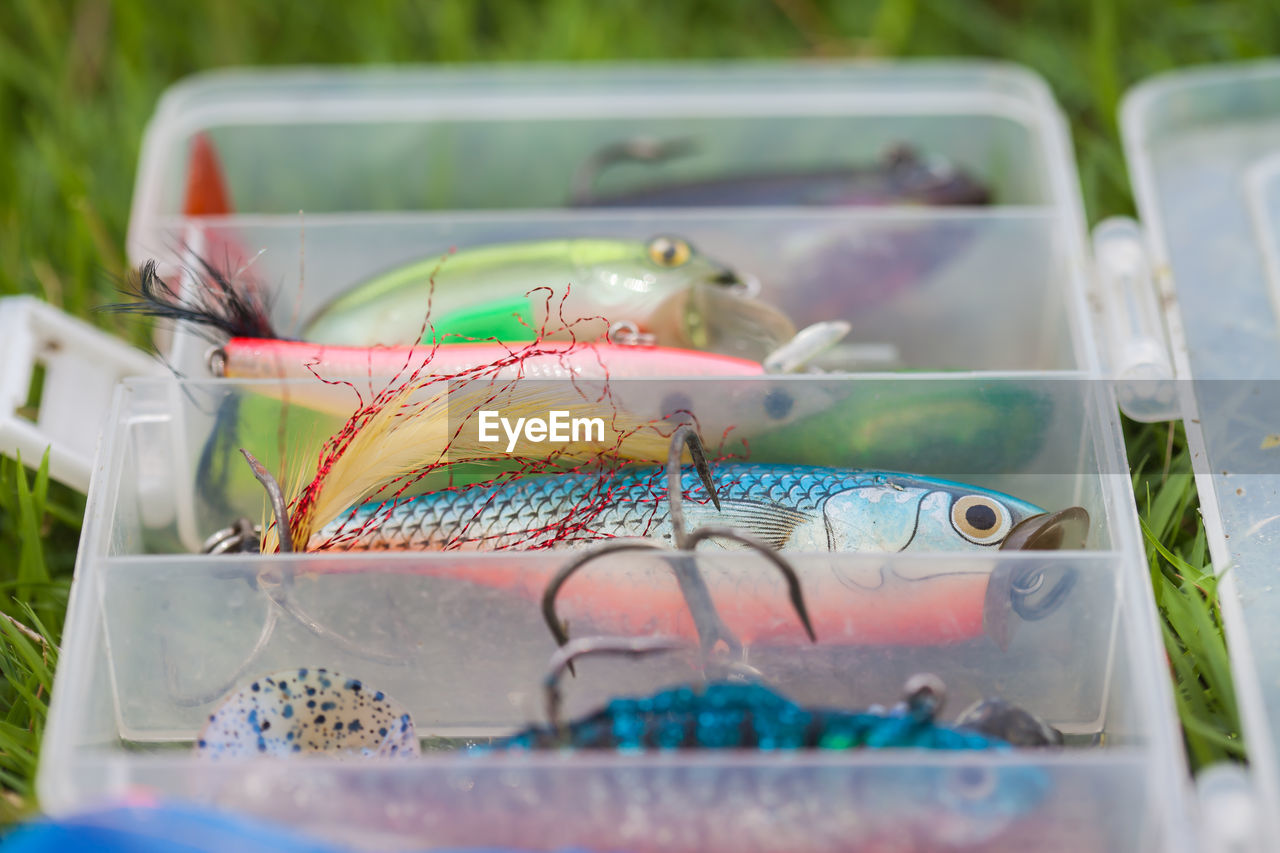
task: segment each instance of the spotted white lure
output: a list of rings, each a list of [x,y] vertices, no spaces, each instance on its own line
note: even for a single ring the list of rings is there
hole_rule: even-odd
[[[256,755],[281,756],[298,753],[322,753],[361,757],[410,758],[419,756],[419,746],[410,715],[404,707],[381,691],[366,687],[361,681],[321,668],[299,668],[270,674],[229,695],[210,715],[196,741],[196,752],[206,758],[250,757]]]

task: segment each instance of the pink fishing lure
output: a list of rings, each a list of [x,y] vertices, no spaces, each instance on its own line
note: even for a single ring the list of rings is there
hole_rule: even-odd
[[[233,338],[214,353],[214,372],[233,379],[285,379],[318,377],[331,381],[356,381],[368,378],[388,378],[408,374],[445,376],[474,370],[479,365],[495,364],[493,379],[576,379],[724,376],[755,376],[764,374],[760,362],[702,351],[652,346],[552,341],[507,344],[494,341],[451,343],[405,347],[364,347],[327,345],[308,342],[253,338]]]

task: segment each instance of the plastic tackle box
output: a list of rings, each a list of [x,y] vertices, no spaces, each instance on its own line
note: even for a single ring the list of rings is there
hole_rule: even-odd
[[[801,702],[855,706],[891,702],[912,673],[934,671],[950,688],[949,713],[992,693],[1030,708],[1067,734],[1067,749],[978,755],[909,752],[470,755],[438,745],[485,737],[541,719],[538,684],[552,644],[531,601],[465,579],[501,558],[539,577],[561,564],[555,554],[198,556],[199,543],[238,512],[258,515],[261,495],[236,491],[219,511],[195,499],[195,468],[227,397],[249,404],[277,384],[206,379],[205,340],[179,327],[166,354],[182,378],[138,378],[120,386],[100,444],[39,780],[42,804],[56,813],[131,794],[175,796],[277,818],[372,849],[506,843],[538,849],[829,850],[906,839],[918,849],[1180,850],[1194,848],[1194,802],[1181,748],[1115,405],[1153,420],[1179,412],[1166,385],[1172,371],[1139,229],[1120,221],[1099,228],[1090,252],[1066,125],[1044,83],[1020,68],[981,62],[877,65],[723,65],[218,73],[180,84],[163,98],[145,140],[129,236],[130,259],[177,271],[185,251],[236,242],[254,253],[253,274],[272,288],[274,320],[288,330],[353,281],[454,246],[571,235],[640,238],[671,232],[759,277],[761,294],[801,324],[838,317],[852,324],[851,339],[892,351],[895,369],[834,375],[701,380],[617,380],[647,400],[678,389],[702,412],[772,436],[768,460],[919,471],[1007,491],[1050,508],[1084,505],[1094,522],[1085,550],[1046,554],[797,556],[802,582],[872,610],[902,593],[901,580],[951,573],[1070,572],[1073,591],[1048,618],[1017,624],[1003,645],[980,633],[941,645],[861,642],[855,625],[806,645],[761,642],[750,660]],[[638,136],[698,139],[695,154],[663,164],[622,165],[599,176],[598,187],[624,190],[649,180],[700,177],[875,160],[887,146],[905,143],[978,175],[994,192],[991,206],[580,208],[568,203],[580,166],[604,145]],[[378,685],[409,706],[427,749],[417,762],[200,762],[190,748],[222,685],[280,668],[324,665]],[[566,691],[570,713],[690,677],[686,660],[586,663]],[[193,135],[216,145],[236,209],[230,216],[183,217],[180,203]],[[1146,163],[1148,127],[1220,122],[1206,99],[1202,117],[1163,88],[1139,94],[1126,114],[1136,163]],[[880,412],[922,412],[905,431],[918,445],[830,440],[804,427],[833,407],[858,424]],[[271,602],[256,577],[274,565],[314,617],[350,642],[285,620],[260,644]],[[656,590],[671,580],[651,559],[619,556],[615,569]],[[705,570],[731,585],[759,568],[749,559],[708,556]],[[793,404],[778,424],[759,400],[781,387]],[[1273,315],[1256,306],[1248,316],[1261,324],[1259,346],[1275,335]],[[915,618],[959,621],[962,600]],[[1172,154],[1164,161],[1186,191],[1200,191]],[[983,420],[961,406],[920,407],[923,401],[980,401]],[[1155,198],[1156,181],[1140,171],[1144,198]]]

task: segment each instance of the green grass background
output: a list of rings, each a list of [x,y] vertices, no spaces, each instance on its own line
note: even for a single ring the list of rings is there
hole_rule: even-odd
[[[123,242],[141,133],[161,91],[188,73],[221,66],[249,64],[727,58],[983,56],[1023,63],[1047,78],[1070,120],[1090,222],[1132,210],[1117,130],[1117,109],[1124,90],[1151,74],[1188,65],[1268,56],[1280,48],[1280,16],[1272,0],[1207,3],[1176,0],[1038,0],[1034,2],[767,0],[548,0],[544,2],[282,2],[230,0],[167,2],[4,0],[0,4],[0,294],[31,293],[135,340],[141,327],[90,310],[115,298],[115,283],[123,272]],[[32,783],[84,498],[50,484],[42,476],[3,460],[0,464],[0,744],[1,819],[32,808]],[[1150,566],[1189,754],[1195,766],[1242,755],[1233,696],[1185,443],[1178,427],[1127,425],[1130,456],[1148,543]]]

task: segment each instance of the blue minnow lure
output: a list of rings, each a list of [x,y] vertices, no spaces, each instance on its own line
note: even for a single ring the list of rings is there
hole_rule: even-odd
[[[329,753],[355,757],[416,758],[420,749],[409,712],[378,689],[366,688],[362,682],[322,668],[299,668],[266,675],[226,697],[210,715],[197,739],[196,752],[204,758],[230,758],[263,755],[281,756],[299,753]]]
[[[721,509],[713,507],[697,472],[687,465],[682,472],[682,489],[689,497],[684,510],[692,527],[707,523],[730,525],[781,551],[901,552],[1083,547],[1089,516],[1080,507],[1053,514],[1012,496],[963,484],[908,474],[819,467],[728,462],[717,465],[712,475]],[[602,479],[598,474],[575,473],[525,478],[497,486],[480,486],[430,493],[393,505],[369,503],[347,514],[312,537],[311,547],[337,550],[522,549],[583,546],[611,537],[647,537],[670,543],[673,537],[664,472],[661,467],[635,466]]]

